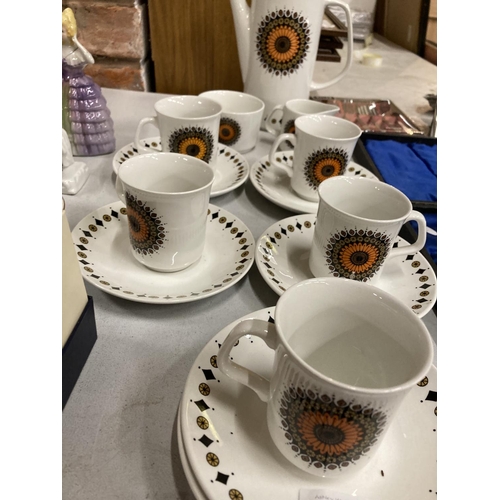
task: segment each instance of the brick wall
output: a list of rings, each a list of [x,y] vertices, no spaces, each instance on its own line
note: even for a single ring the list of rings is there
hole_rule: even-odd
[[[86,67],[85,72],[90,76],[102,87],[144,91],[154,90],[154,81],[150,51],[147,0],[65,0],[62,4],[62,9],[69,7],[73,10],[77,22],[78,32],[78,39],[93,56],[96,63]]]

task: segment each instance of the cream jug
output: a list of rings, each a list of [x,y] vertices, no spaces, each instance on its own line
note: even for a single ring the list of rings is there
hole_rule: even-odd
[[[309,99],[310,91],[328,87],[343,78],[352,65],[353,42],[352,23],[350,9],[346,4],[336,0],[287,0],[281,3],[274,0],[252,0],[250,8],[245,0],[231,0],[231,4],[237,39],[240,67],[244,84],[244,91],[261,99],[266,105],[262,125],[272,109],[289,100],[299,98]],[[335,78],[320,84],[312,81],[324,13],[326,6],[340,6],[345,12],[348,32],[347,51],[347,58],[344,68]]]

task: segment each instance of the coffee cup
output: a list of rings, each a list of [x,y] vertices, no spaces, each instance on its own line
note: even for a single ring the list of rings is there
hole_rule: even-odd
[[[222,108],[218,103],[205,97],[186,95],[168,97],[157,101],[154,106],[156,116],[147,117],[140,120],[135,133],[134,145],[140,154],[145,154],[151,151],[140,144],[141,133],[145,125],[150,124],[156,127],[160,132],[162,151],[183,154],[195,157],[207,163],[215,170],[218,156],[218,144],[219,124]]]
[[[219,143],[230,147],[241,153],[246,153],[255,148],[258,141],[260,127],[265,107],[264,102],[255,96],[241,92],[226,90],[215,90],[201,93],[200,96],[206,97],[219,103],[222,107],[222,111],[220,122],[218,139]]]
[[[319,185],[319,204],[309,261],[310,270],[315,277],[337,277],[376,284],[382,272],[387,259],[420,251],[426,243],[426,220],[420,212],[413,210],[411,202],[401,191],[391,185],[367,178],[342,176],[329,179]],[[393,248],[393,244],[403,225],[411,219],[417,223],[418,237],[412,245]]]
[[[211,188],[215,175],[211,167],[201,160],[187,155],[160,152],[140,155],[128,159],[121,164],[116,181],[116,192],[127,208],[130,247],[135,260],[150,269],[161,272],[173,272],[182,270],[193,264],[201,258],[205,244],[207,213]]]
[[[283,104],[276,105],[266,119],[265,126],[268,132],[275,136],[285,133],[295,133],[295,121],[298,117],[311,114],[326,115],[334,115],[340,110],[339,106],[308,99],[292,99]],[[287,141],[287,144],[291,150],[294,145]]]
[[[216,362],[223,373],[253,390],[267,405],[267,427],[272,440],[283,456],[300,469],[318,476],[338,479],[358,470],[369,462],[379,447],[401,403],[410,390],[427,375],[433,360],[433,342],[424,324],[401,300],[373,286],[350,280],[333,278],[313,278],[293,285],[278,300],[275,311],[274,324],[256,319],[243,320],[234,327],[222,344]],[[230,359],[231,349],[243,335],[261,338],[275,353],[273,368],[269,380]]]
[[[320,115],[306,115],[295,119],[295,134],[288,133],[279,135],[274,141],[269,154],[269,161],[277,168],[284,171],[291,179],[291,188],[301,197],[309,201],[318,201],[318,186],[325,180],[331,177],[343,176],[352,157],[353,152],[362,131],[358,126],[351,122],[334,116]],[[279,161],[275,157],[276,152],[281,143],[288,140],[295,146],[293,157],[293,167]]]

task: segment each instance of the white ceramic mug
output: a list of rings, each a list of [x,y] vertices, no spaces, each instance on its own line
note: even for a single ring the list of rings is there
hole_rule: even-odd
[[[217,161],[219,124],[222,108],[219,104],[205,97],[185,95],[168,97],[157,101],[154,106],[156,116],[143,118],[139,123],[135,134],[134,145],[141,155],[151,152],[140,144],[142,130],[146,124],[151,124],[160,130],[162,151],[184,154],[198,158],[206,162],[215,170]]]
[[[199,159],[185,155],[172,153],[149,153],[130,158],[121,164],[116,181],[116,192],[127,208],[130,246],[134,257],[143,265],[155,271],[166,272],[175,272],[186,268],[201,258],[205,243],[207,213],[211,188],[215,175],[209,165]]]
[[[333,116],[319,115],[306,115],[295,119],[295,134],[281,134],[275,139],[269,154],[269,161],[276,167],[286,172],[291,179],[291,188],[300,196],[309,201],[318,201],[317,189],[322,182],[330,177],[343,176],[352,157],[354,149],[362,131],[359,127],[350,121]],[[290,140],[295,147],[293,157],[293,168],[276,160],[275,154],[282,141]]]
[[[423,215],[413,209],[410,200],[399,190],[388,184],[361,177],[355,178],[343,176],[329,179],[319,186],[319,205],[309,262],[312,274],[317,277],[339,277],[376,284],[387,258],[410,254],[421,250],[426,242],[426,222]],[[409,246],[392,248],[394,241],[403,225],[410,220],[416,221],[418,226],[418,236],[416,242]]]
[[[252,95],[241,92],[226,90],[215,90],[201,93],[200,96],[206,97],[219,103],[222,107],[222,112],[220,121],[218,141],[223,144],[232,148],[241,153],[245,153],[254,149],[258,141],[258,137],[265,106],[263,101]]]
[[[267,424],[272,440],[283,455],[300,469],[324,477],[341,477],[364,466],[377,450],[401,402],[411,389],[428,374],[433,358],[433,341],[423,322],[402,302],[390,294],[372,286],[349,280],[332,278],[315,278],[293,285],[278,300],[275,312],[275,324],[255,319],[244,320],[237,324],[224,341],[217,357],[218,367],[228,376],[252,389],[267,405]],[[270,380],[230,360],[231,349],[242,335],[261,337],[276,354]]]
[[[268,132],[275,136],[284,133],[295,133],[295,121],[298,117],[311,114],[326,115],[334,116],[340,110],[339,106],[320,102],[309,99],[295,99],[287,101],[285,104],[278,104],[269,114],[265,122],[265,126]],[[293,147],[291,143],[287,141],[290,150]]]

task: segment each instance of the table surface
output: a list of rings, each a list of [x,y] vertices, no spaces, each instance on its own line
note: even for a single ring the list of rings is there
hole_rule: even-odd
[[[94,301],[98,338],[63,413],[62,423],[63,499],[74,500],[194,499],[181,467],[176,435],[176,412],[191,365],[206,343],[225,326],[250,312],[275,305],[279,297],[269,288],[254,264],[247,276],[234,286],[217,295],[199,301],[182,304],[156,305],[128,301],[108,294],[86,283],[87,291]],[[436,92],[436,66],[377,36],[369,50],[383,56],[383,67],[371,68],[356,62],[346,77],[332,87],[311,95],[365,98],[389,98],[419,126],[429,126],[433,115],[423,95]],[[72,230],[82,218],[101,206],[117,201],[112,164],[113,154],[96,157],[80,158],[89,166],[90,177],[77,195],[64,197],[69,225]],[[244,221],[256,239],[272,224],[293,214],[263,198],[249,181],[230,193],[212,199],[211,203],[223,207]],[[140,119],[154,114],[153,105],[163,94],[103,89],[114,123],[117,149],[131,142]],[[272,135],[262,131],[256,148],[245,155],[250,165],[268,153],[272,143]],[[315,69],[315,80],[327,79],[339,68],[335,63],[318,62]],[[423,319],[436,343],[436,315],[431,311]],[[144,132],[151,137],[159,133],[153,129]]]

